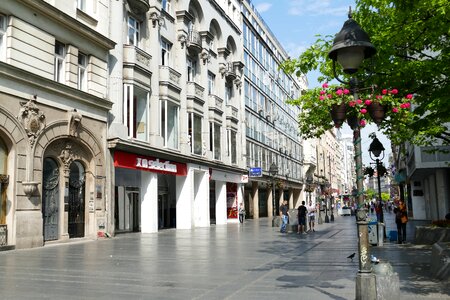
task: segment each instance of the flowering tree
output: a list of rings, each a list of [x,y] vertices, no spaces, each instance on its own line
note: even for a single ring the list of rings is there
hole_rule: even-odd
[[[388,134],[392,142],[396,144],[406,140],[419,145],[433,144],[438,138],[442,143],[450,144],[450,131],[447,125],[450,121],[450,44],[448,20],[450,13],[450,7],[447,0],[427,0],[415,1],[393,0],[356,0],[356,10],[352,16],[369,35],[377,50],[377,54],[373,61],[365,62],[360,70],[370,69],[375,73],[365,81],[365,86],[394,87],[401,91],[407,91],[414,95],[415,104],[411,108],[413,112],[400,122],[389,122],[380,124],[384,132]],[[299,75],[317,69],[323,74],[321,81],[328,81],[333,79],[332,63],[327,57],[333,41],[333,36],[318,37],[316,42],[297,58],[284,62],[285,71]],[[308,108],[307,101],[304,97],[301,101]],[[355,76],[364,77],[361,73]],[[307,92],[310,96],[315,92]],[[326,124],[330,129],[332,124]]]
[[[340,127],[345,120],[353,128],[357,126],[362,127],[369,123],[373,122],[379,125],[382,131],[395,142],[401,142],[401,136],[397,137],[398,132],[402,131],[412,119],[413,115],[410,110],[413,98],[413,94],[408,94],[402,97],[397,89],[383,89],[379,91],[371,89],[365,94],[360,93],[356,99],[349,90],[344,87],[324,83],[321,88],[312,89],[308,91],[298,99],[290,100],[289,103],[300,106],[302,110],[299,118],[300,132],[305,138],[319,137],[327,130],[331,129],[333,126]]]

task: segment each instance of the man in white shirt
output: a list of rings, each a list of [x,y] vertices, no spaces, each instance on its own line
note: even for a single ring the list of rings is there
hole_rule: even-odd
[[[313,205],[311,199],[307,207],[309,222],[309,231],[313,230],[312,231],[314,232],[315,231],[314,227],[315,223],[315,217],[316,207]]]

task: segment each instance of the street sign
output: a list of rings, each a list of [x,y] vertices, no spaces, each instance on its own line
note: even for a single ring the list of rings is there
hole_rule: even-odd
[[[250,168],[249,171],[249,177],[262,177],[262,171],[261,167],[253,167],[255,168]]]

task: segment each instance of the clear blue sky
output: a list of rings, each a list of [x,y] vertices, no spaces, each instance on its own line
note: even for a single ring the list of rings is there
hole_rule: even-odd
[[[344,23],[348,18],[348,13],[350,5],[355,10],[355,0],[253,0],[252,2],[264,20],[283,47],[289,54],[293,58],[298,57],[303,51],[317,40],[317,35],[334,35],[341,30]],[[372,140],[368,139],[368,135],[373,132],[377,132],[377,127],[374,125],[369,125],[362,129],[362,147],[364,164],[366,165],[371,161],[368,154],[368,149]],[[386,153],[384,161],[386,167],[389,153],[391,152],[390,142],[382,133],[377,133],[377,136],[385,147]],[[317,80],[319,72],[311,72],[307,74],[310,89],[321,85]],[[351,134],[350,128],[344,124],[343,134]]]

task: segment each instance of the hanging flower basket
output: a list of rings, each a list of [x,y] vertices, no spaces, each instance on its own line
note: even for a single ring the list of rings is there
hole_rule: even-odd
[[[334,104],[331,106],[331,110],[330,114],[336,128],[337,126],[337,128],[341,127],[344,122],[346,118],[346,114],[347,108],[345,103],[340,103],[342,104]]]
[[[369,114],[374,123],[379,124],[385,119],[386,107],[386,106],[376,101],[372,102],[367,107]]]
[[[350,113],[347,117],[347,122],[350,128],[354,130],[355,129],[360,125],[359,122],[358,116],[351,114]]]

